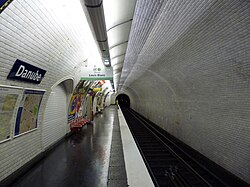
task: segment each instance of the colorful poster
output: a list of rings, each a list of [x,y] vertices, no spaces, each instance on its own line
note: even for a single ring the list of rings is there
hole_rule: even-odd
[[[92,84],[92,82],[88,81],[80,81],[76,87],[74,93],[71,98],[69,106],[68,123],[70,123],[78,118],[83,116],[83,108],[82,104],[86,96],[88,91]]]
[[[42,100],[43,94],[44,96],[44,91],[29,90],[25,90],[23,96],[22,100],[19,107],[17,116],[16,121],[15,131],[15,135],[18,135],[29,131],[33,129],[37,128],[38,115],[40,106]]]
[[[68,122],[71,122],[73,120],[77,119],[77,118],[82,116],[81,107],[81,105],[82,101],[86,94],[74,94],[71,99],[70,103],[69,112],[68,118]]]
[[[20,89],[5,87],[0,86],[0,142],[10,138],[12,124],[11,123],[13,118],[14,112],[15,106],[16,108],[17,100],[20,93],[21,95],[22,90]]]

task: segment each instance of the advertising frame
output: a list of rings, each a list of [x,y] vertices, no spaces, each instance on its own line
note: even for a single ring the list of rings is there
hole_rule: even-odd
[[[23,87],[14,86],[4,85],[0,84],[0,90],[2,91],[2,95],[5,88],[7,90],[5,90],[8,97],[8,95],[17,95],[15,102],[15,104],[12,103],[12,107],[13,107],[12,111],[8,111],[12,113],[11,116],[11,118],[9,120],[9,137],[5,139],[0,140],[0,144],[8,141],[12,139],[13,138],[13,134],[15,123],[16,118],[17,114],[17,109],[19,105],[21,96],[22,96],[23,92]],[[8,94],[7,93],[9,90],[7,89],[12,89],[12,90],[11,94]],[[4,106],[4,102],[2,107],[1,111],[2,110]],[[15,92],[13,92],[13,90],[18,90]],[[5,101],[6,103],[6,99],[5,97]],[[9,107],[11,104],[8,105],[8,106]]]
[[[23,92],[21,101],[19,102],[18,111],[17,111],[15,124],[13,132],[13,137],[16,138],[18,137],[37,130],[38,128],[39,115],[40,109],[44,94],[45,94],[46,90],[41,89],[27,88],[23,88]],[[26,122],[24,125],[23,121],[30,120],[34,120],[33,118],[30,118],[30,115],[25,115],[25,113],[31,113],[31,116],[34,112],[35,113],[34,117],[35,117],[35,121],[31,121],[33,122],[33,127],[29,129],[29,126],[28,129]],[[31,110],[28,110],[24,107],[30,107],[31,104]],[[33,99],[31,103],[27,103],[29,99]],[[33,96],[40,96],[40,99],[35,97]],[[22,129],[26,127],[27,129],[26,129],[23,131]],[[32,95],[33,97],[30,96]]]

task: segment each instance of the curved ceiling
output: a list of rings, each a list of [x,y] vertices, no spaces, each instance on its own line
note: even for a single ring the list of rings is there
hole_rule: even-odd
[[[103,0],[103,5],[105,17],[106,27],[110,52],[111,64],[113,66],[114,80],[114,85],[117,91],[117,89],[120,78],[127,49],[127,45],[128,43],[131,26],[133,18],[136,1],[137,0]]]
[[[111,65],[114,66],[117,64],[123,63],[123,62],[125,58],[125,54],[118,56],[113,58],[111,62]]]
[[[215,1],[200,0],[200,1],[193,0],[180,2],[178,1],[165,1],[137,0],[133,21],[131,28],[130,35],[122,72],[119,83],[119,88],[116,90],[122,90],[128,88],[136,80],[146,72],[152,65],[161,60],[161,56],[167,52],[177,44],[186,32],[187,33],[196,22],[204,16],[206,12]],[[196,8],[201,7],[203,8]]]

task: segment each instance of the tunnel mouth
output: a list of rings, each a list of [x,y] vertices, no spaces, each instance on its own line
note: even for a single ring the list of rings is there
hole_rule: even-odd
[[[121,107],[126,108],[130,108],[130,99],[128,95],[124,94],[119,94],[116,98],[116,100],[120,106]]]

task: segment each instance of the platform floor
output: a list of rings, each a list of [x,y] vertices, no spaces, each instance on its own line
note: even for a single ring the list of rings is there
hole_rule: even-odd
[[[103,113],[97,116],[92,124],[87,125],[82,128],[82,130],[74,134],[67,140],[62,143],[45,158],[41,161],[21,179],[11,186],[18,187],[74,187],[78,186],[95,187],[103,187],[107,186],[108,178],[110,153],[112,136],[113,124],[117,110],[115,106],[112,106],[105,109]]]

